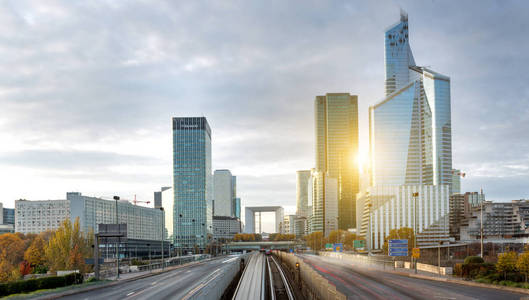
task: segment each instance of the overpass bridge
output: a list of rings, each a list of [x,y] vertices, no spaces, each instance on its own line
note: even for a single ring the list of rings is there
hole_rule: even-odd
[[[267,249],[274,250],[286,250],[300,248],[304,246],[304,243],[299,241],[251,241],[247,242],[231,242],[225,245],[228,251],[253,250]]]

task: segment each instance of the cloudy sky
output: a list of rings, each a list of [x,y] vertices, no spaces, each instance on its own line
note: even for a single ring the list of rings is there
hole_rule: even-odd
[[[460,168],[468,175],[463,181],[464,191],[477,191],[482,185],[488,199],[504,201],[529,197],[529,38],[529,4],[522,1],[325,1],[0,1],[0,201],[12,208],[16,199],[61,199],[69,191],[80,191],[88,195],[112,197],[115,193],[131,200],[136,193],[140,199],[151,200],[153,191],[171,183],[171,116],[206,116],[213,130],[213,168],[229,168],[238,178],[238,192],[245,205],[282,205],[292,212],[295,204],[295,170],[313,167],[313,98],[329,92],[348,92],[359,95],[361,148],[364,153],[367,145],[367,108],[383,97],[383,31],[398,19],[400,6],[409,13],[410,41],[416,62],[451,77],[454,167]]]

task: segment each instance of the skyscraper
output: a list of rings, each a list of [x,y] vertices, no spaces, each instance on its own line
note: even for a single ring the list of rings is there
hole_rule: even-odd
[[[220,170],[215,170],[214,175],[214,188],[213,186],[214,194],[213,200],[214,202],[214,216],[226,216],[233,217],[235,212],[235,194],[236,182],[235,184],[236,177],[231,174],[230,170],[225,169]]]
[[[308,193],[308,189],[309,179],[311,175],[311,170],[301,170],[296,172],[297,177],[296,186],[296,215],[303,217],[308,217],[308,208],[309,204]]]
[[[186,249],[192,249],[196,246],[202,248],[206,247],[207,233],[211,233],[212,223],[212,202],[211,189],[212,185],[211,164],[211,130],[205,117],[185,117],[183,118],[173,118],[173,173],[174,179],[173,183],[174,199],[174,234],[176,247]]]
[[[416,66],[409,44],[408,29],[408,18],[406,14],[401,14],[401,21],[388,29],[385,34],[386,98],[369,109],[370,124],[371,180],[371,185],[385,184],[400,185],[426,184],[435,185],[451,185],[452,172],[451,123],[450,98],[450,78],[423,67]]]
[[[370,187],[361,193],[361,200],[358,209],[363,209],[361,227],[359,231],[363,234],[372,232],[373,247],[380,247],[391,229],[403,227],[417,227],[418,239],[424,245],[448,239],[448,199],[452,185],[451,109],[450,104],[450,78],[424,67],[416,65],[409,43],[407,14],[401,13],[400,21],[385,31],[385,59],[386,77],[385,84],[386,96],[383,100],[369,108],[369,131],[371,168],[370,173]],[[412,193],[418,193],[417,197],[412,197]]]
[[[346,230],[356,226],[356,195],[358,191],[359,175],[358,167],[356,163],[358,152],[358,101],[357,96],[346,93],[329,93],[324,96],[317,96],[315,100],[315,125],[316,147],[316,171],[318,175],[313,182],[324,189],[317,193],[317,197],[323,197],[330,192],[331,194],[335,191],[326,191],[326,178],[337,179],[337,188],[338,228]],[[325,199],[318,199],[313,210],[323,209],[323,212],[314,212],[313,218],[321,218],[325,216]],[[323,225],[334,220],[312,220]]]

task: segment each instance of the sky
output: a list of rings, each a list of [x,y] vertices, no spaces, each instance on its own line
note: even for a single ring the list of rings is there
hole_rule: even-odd
[[[410,43],[416,63],[451,77],[453,165],[467,174],[462,183],[462,191],[478,191],[482,186],[488,200],[506,201],[529,197],[529,38],[529,3],[521,1],[101,1],[0,1],[0,203],[12,208],[16,199],[64,199],[67,191],[78,191],[91,196],[135,198],[152,201],[154,191],[172,183],[171,117],[206,116],[212,129],[213,169],[229,169],[238,177],[237,191],[245,206],[282,205],[288,214],[295,211],[296,171],[314,167],[314,96],[332,92],[347,92],[359,96],[360,152],[367,152],[368,107],[384,97],[384,30],[399,20],[399,9],[407,10],[409,17]]]

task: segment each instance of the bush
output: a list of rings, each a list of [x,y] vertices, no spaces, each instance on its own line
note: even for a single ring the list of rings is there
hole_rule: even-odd
[[[45,277],[36,279],[32,279],[5,283],[0,284],[0,297],[6,296],[11,294],[26,293],[41,289],[52,289],[69,285],[81,283],[83,282],[83,275],[78,273],[73,273],[63,276]]]
[[[511,273],[507,273],[506,276],[506,281],[519,282],[524,282],[525,277],[524,276],[523,274],[517,272],[513,272]]]
[[[469,256],[465,258],[464,262],[465,266],[467,264],[479,264],[484,263],[484,261],[482,257],[476,256]]]
[[[453,271],[454,275],[458,276],[462,276],[463,274],[463,267],[461,263],[456,263],[454,266]]]

